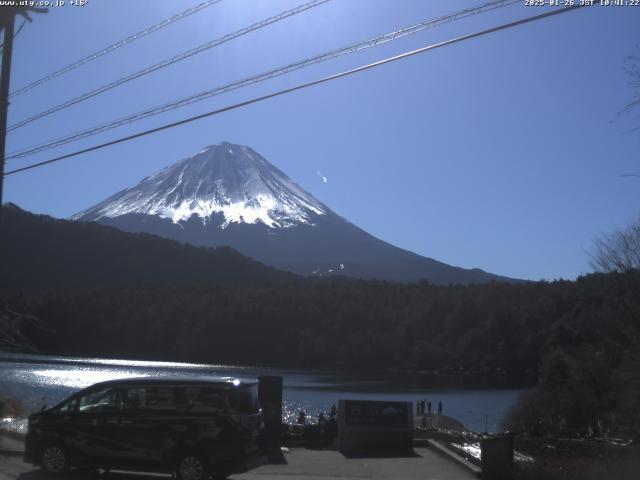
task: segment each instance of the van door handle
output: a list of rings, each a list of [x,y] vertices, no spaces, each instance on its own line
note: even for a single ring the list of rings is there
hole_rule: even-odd
[[[121,420],[120,423],[123,424],[131,424],[134,422],[131,420]]]

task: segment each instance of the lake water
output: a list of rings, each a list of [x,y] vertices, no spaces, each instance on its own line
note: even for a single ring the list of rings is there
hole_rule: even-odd
[[[285,422],[292,423],[300,409],[304,408],[309,419],[316,419],[320,411],[327,411],[341,399],[360,399],[409,401],[430,400],[435,407],[439,401],[443,401],[443,413],[458,419],[470,430],[485,431],[485,420],[489,431],[497,432],[507,411],[515,402],[522,389],[504,388],[455,388],[441,385],[452,383],[443,379],[387,374],[343,374],[312,371],[251,367],[87,358],[74,358],[0,353],[0,392],[21,400],[27,409],[33,411],[38,409],[45,403],[50,406],[62,400],[75,391],[101,381],[125,377],[181,375],[209,377],[214,376],[254,379],[261,375],[282,375],[284,384],[283,415]]]

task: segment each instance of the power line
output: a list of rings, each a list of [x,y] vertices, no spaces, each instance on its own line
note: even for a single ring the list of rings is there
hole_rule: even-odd
[[[521,0],[497,0],[472,8],[462,10],[455,13],[424,21],[409,27],[403,28],[311,57],[237,81],[217,87],[174,101],[74,133],[12,152],[6,159],[21,158],[110,130],[114,128],[175,109],[247,86],[274,78],[308,66],[379,45],[449,22],[514,4]]]
[[[9,126],[8,131],[12,131],[39,119],[89,99],[126,83],[171,65],[207,50],[213,48],[249,33],[326,3],[331,0],[312,0],[312,1],[298,6],[236,31],[218,38],[194,48],[179,54],[119,79],[48,109]]]
[[[5,176],[32,169],[121,143],[162,131],[256,103],[344,77],[412,56],[439,48],[521,25],[582,8],[588,5],[576,5],[551,11],[469,34],[445,41],[423,47],[333,75],[285,89],[191,117],[175,122],[127,136],[40,162],[6,172]]]
[[[26,92],[51,80],[67,73],[87,63],[112,52],[124,46],[159,30],[206,8],[213,5],[221,2],[223,0],[208,0],[177,14],[124,39],[119,41],[81,59],[28,84],[10,93],[10,98]]]

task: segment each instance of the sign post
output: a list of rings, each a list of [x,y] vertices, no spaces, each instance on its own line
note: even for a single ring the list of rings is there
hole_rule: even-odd
[[[396,402],[353,400],[339,400],[338,448],[342,453],[353,452],[362,452],[411,451],[413,442],[413,410],[411,402]]]

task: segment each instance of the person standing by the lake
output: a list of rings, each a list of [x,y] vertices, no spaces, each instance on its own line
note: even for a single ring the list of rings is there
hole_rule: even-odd
[[[306,411],[305,413],[304,409],[301,409],[299,414],[297,423],[303,425],[306,423]]]
[[[438,415],[442,415],[443,406],[442,401],[439,401],[438,404]]]
[[[428,416],[431,416],[431,411],[432,405],[430,401],[429,402],[428,400],[427,405]]]
[[[320,411],[318,418],[318,425],[320,429],[320,431],[323,435],[325,433],[325,429],[327,425],[327,421],[325,415],[324,417],[324,412]]]

